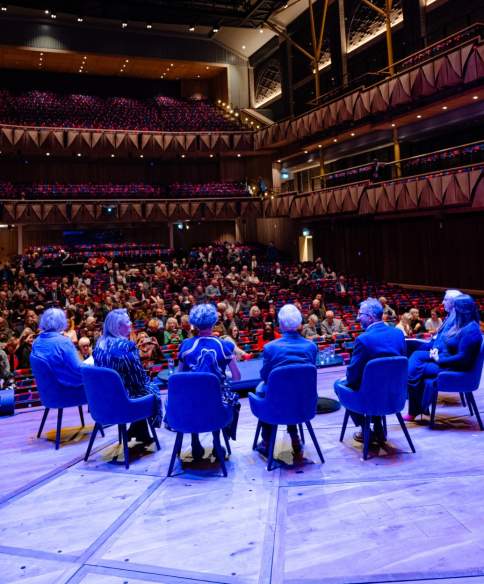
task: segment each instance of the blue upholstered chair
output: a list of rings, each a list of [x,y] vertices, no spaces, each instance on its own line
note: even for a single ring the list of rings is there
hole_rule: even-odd
[[[42,432],[50,409],[58,409],[55,449],[59,449],[62,424],[63,410],[68,407],[78,407],[82,427],[86,426],[85,425],[82,406],[87,403],[86,395],[83,387],[75,388],[62,386],[58,381],[57,378],[47,360],[31,355],[30,359],[31,367],[35,379],[42,404],[45,408],[39,429],[36,438],[40,438]]]
[[[167,475],[171,477],[176,457],[180,456],[184,434],[212,432],[214,447],[224,476],[227,476],[223,450],[220,441],[220,429],[224,437],[228,452],[230,455],[230,447],[224,429],[232,421],[232,409],[222,403],[220,380],[212,373],[190,372],[173,373],[168,380],[168,398],[166,414],[166,421],[172,430],[177,433]]]
[[[407,398],[408,358],[403,357],[384,357],[371,360],[365,366],[362,382],[358,391],[354,391],[345,384],[345,380],[336,380],[334,387],[335,391],[341,403],[346,409],[339,441],[343,441],[349,416],[349,410],[364,416],[363,432],[364,440],[363,459],[367,459],[370,440],[370,420],[375,417],[381,419],[383,429],[386,434],[386,415],[395,414],[413,453],[415,449],[401,414]]]
[[[252,413],[259,419],[252,449],[256,448],[262,422],[272,425],[269,447],[267,469],[272,471],[274,459],[274,450],[278,425],[298,425],[303,443],[304,437],[301,424],[305,424],[322,463],[324,463],[324,458],[310,421],[316,416],[317,400],[317,368],[311,364],[279,366],[269,374],[265,397],[253,393],[249,394],[250,405]]]
[[[118,424],[119,443],[123,443],[125,463],[125,467],[129,469],[129,452],[127,430],[127,424],[143,420],[147,420],[157,448],[161,450],[158,439],[150,418],[154,414],[155,404],[155,397],[151,395],[135,398],[129,398],[121,378],[115,370],[102,367],[84,366],[81,371],[91,416],[96,422],[84,459],[88,460],[97,432],[103,432],[103,426]]]
[[[465,395],[471,416],[475,414],[481,431],[484,431],[484,426],[476,404],[473,392],[479,388],[484,362],[484,342],[483,340],[479,355],[474,366],[470,371],[464,372],[459,372],[448,370],[440,372],[436,378],[432,379],[426,380],[426,390],[433,393],[430,424],[430,428],[434,426],[436,406],[439,392],[448,392],[457,393]]]

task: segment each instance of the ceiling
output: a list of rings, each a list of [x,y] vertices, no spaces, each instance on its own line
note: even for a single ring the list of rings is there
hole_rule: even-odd
[[[36,50],[6,46],[0,46],[0,69],[18,69],[95,75],[134,77],[140,78],[173,80],[182,79],[211,79],[226,69],[212,64],[189,61],[165,60],[135,57],[96,55],[98,54],[54,51]]]

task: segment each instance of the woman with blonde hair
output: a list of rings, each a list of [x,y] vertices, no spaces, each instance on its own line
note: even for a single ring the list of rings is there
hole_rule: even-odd
[[[401,315],[399,323],[394,327],[402,331],[405,337],[405,338],[413,336],[413,332],[410,325],[411,319],[411,314],[408,312]]]

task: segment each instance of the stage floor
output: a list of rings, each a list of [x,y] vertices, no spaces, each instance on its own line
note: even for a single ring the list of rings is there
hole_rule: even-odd
[[[47,584],[144,584],[152,581],[165,584],[228,583],[288,583],[292,584],[425,581],[439,580],[439,584],[484,584],[484,435],[454,395],[443,395],[437,408],[438,425],[431,431],[426,422],[408,424],[417,452],[412,454],[395,419],[389,419],[389,447],[362,461],[361,446],[352,440],[353,428],[349,427],[343,444],[338,439],[344,410],[315,417],[313,424],[327,463],[318,465],[315,449],[307,441],[305,462],[293,467],[288,437],[281,430],[276,450],[287,465],[268,473],[263,459],[250,449],[256,424],[243,398],[238,437],[228,466],[229,478],[220,477],[217,465],[196,469],[187,461],[184,472],[177,462],[174,478],[165,478],[175,435],[165,429],[159,430],[161,452],[134,452],[130,470],[110,461],[117,448],[117,429],[112,428],[99,440],[88,464],[82,461],[89,434],[79,432],[76,409],[65,412],[65,441],[57,453],[50,436],[36,440],[42,410],[26,411],[0,421],[0,583]],[[318,371],[319,395],[332,396],[333,379],[342,375],[343,367]],[[481,390],[475,394],[479,408],[484,413],[484,384],[481,379]],[[54,414],[45,425],[49,431],[55,427]],[[187,457],[190,443],[187,437],[183,448]],[[201,440],[210,448],[208,435]]]

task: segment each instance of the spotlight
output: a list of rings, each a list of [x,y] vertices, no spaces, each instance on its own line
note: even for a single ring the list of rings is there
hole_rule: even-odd
[[[50,12],[47,8],[45,11],[44,9],[44,14],[48,15],[49,13],[50,15]]]
[[[144,155],[142,154],[139,155],[140,158],[144,158]]]
[[[308,228],[304,228],[302,231],[302,235],[307,238],[308,237],[310,236],[310,230]]]
[[[264,33],[264,28],[262,24],[259,28],[259,32],[260,34]]]
[[[152,29],[152,25],[151,23],[147,23],[146,26],[147,29]]]
[[[217,33],[219,32],[219,28],[218,27],[214,27],[212,30],[213,33]]]
[[[355,133],[353,132],[352,131],[350,135],[353,137],[355,136]]]
[[[308,154],[308,150],[304,150],[304,154]]]
[[[110,156],[111,158],[115,158],[115,154],[112,153]]]
[[[128,24],[127,22],[122,22],[121,25],[123,29],[126,28],[127,28]]]
[[[178,223],[177,226],[178,229],[181,230],[183,229],[183,225],[182,223]]]
[[[476,95],[474,95],[473,98],[473,100],[478,100],[478,96]]]
[[[242,45],[242,50],[245,50],[246,49],[246,45]]]
[[[77,22],[79,23],[81,23],[85,20],[81,17],[77,17]]]
[[[318,148],[322,148],[322,144],[318,144]]]
[[[7,6],[3,5],[1,7],[1,11],[4,12],[8,11],[7,10]]]
[[[82,155],[79,151],[77,154],[77,157],[82,157]]]
[[[188,30],[190,31],[188,32],[193,32],[195,31],[195,27],[192,25],[191,25]]]
[[[333,141],[335,143],[339,140],[336,138],[334,138]]]
[[[50,152],[46,152],[46,156],[49,157],[50,156]]]
[[[211,158],[215,157],[214,156],[214,154],[212,153],[208,156]]]
[[[238,152],[237,157],[240,158],[241,156],[240,152],[239,154]]]
[[[449,108],[446,106],[442,106],[442,110],[446,110]]]
[[[417,119],[421,119],[422,117],[423,116],[419,114],[415,117],[417,117]]]
[[[186,158],[186,156],[187,155],[183,154],[182,153],[181,158]]]
[[[55,13],[51,13],[51,19],[56,19],[56,15]]]

